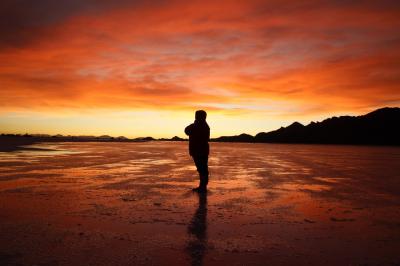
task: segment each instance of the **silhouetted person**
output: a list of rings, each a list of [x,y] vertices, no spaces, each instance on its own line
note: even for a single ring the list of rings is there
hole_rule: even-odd
[[[208,167],[209,144],[208,143],[210,136],[210,129],[206,121],[207,113],[203,110],[198,110],[195,114],[195,119],[194,123],[190,125],[185,128],[185,132],[189,137],[189,152],[193,159],[200,177],[200,182],[199,187],[192,190],[199,192],[207,192],[208,176],[209,176]]]
[[[206,252],[207,248],[207,193],[198,193],[199,201],[199,205],[191,220],[190,224],[188,226],[187,231],[191,239],[188,243],[186,250],[191,258],[191,265],[202,265],[203,263],[204,256]]]

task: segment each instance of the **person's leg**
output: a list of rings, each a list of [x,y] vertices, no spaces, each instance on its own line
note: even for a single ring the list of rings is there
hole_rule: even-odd
[[[206,189],[208,182],[208,174],[209,176],[208,169],[208,156],[193,156],[193,159],[195,163],[197,170],[199,174],[200,179],[200,183],[198,189],[202,190],[206,190]]]
[[[208,183],[208,178],[209,174],[208,169],[208,156],[203,156],[199,158],[199,165],[200,183],[200,188],[204,189],[206,190]]]
[[[201,184],[201,158],[198,156],[194,156],[192,157],[196,167],[197,171],[199,174],[200,183],[198,187],[199,188]]]

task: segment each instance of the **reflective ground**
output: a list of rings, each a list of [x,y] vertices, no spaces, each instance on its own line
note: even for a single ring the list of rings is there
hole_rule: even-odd
[[[400,148],[389,147],[211,143],[209,192],[203,196],[190,191],[198,182],[194,166],[187,152],[187,142],[147,142],[143,143],[61,143],[37,144],[33,150],[0,153],[0,265],[247,265],[382,265],[400,265]]]

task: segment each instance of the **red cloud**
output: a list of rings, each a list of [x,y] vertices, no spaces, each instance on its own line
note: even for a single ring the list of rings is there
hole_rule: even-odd
[[[51,4],[46,14],[29,13],[13,5],[11,14],[20,14],[15,21],[6,16],[1,20],[0,61],[0,107],[7,110],[21,109],[70,108],[184,109],[199,106],[222,109],[230,104],[251,111],[251,103],[256,101],[262,110],[262,100],[285,102],[289,105],[299,106],[300,111],[307,109],[333,111],[352,111],[399,103],[400,42],[397,36],[400,25],[399,5],[394,2],[367,2],[362,5],[341,3],[321,5],[319,1],[312,2],[248,1],[240,3],[225,1],[214,3],[180,1],[150,5],[138,3],[132,5],[127,1],[118,1],[112,5],[105,4],[101,1],[79,2],[72,1],[74,5],[65,11]],[[33,23],[40,16],[39,23]],[[61,7],[68,4],[62,1]]]

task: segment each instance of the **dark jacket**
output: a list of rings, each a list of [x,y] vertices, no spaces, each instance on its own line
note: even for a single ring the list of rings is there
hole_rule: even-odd
[[[189,137],[189,152],[191,156],[208,156],[209,154],[209,146],[208,142],[210,138],[210,129],[206,121],[204,119],[203,121],[195,120],[195,122],[185,128],[185,132]]]

